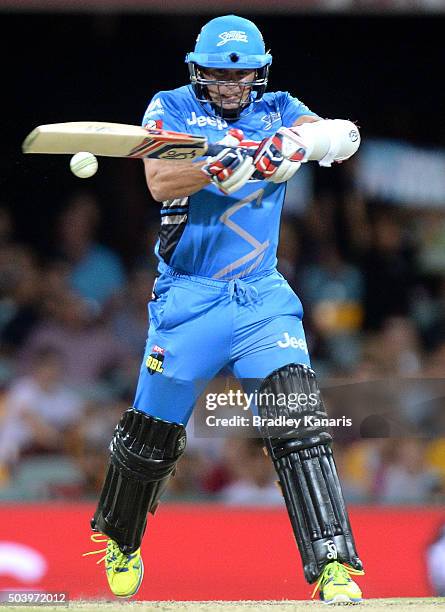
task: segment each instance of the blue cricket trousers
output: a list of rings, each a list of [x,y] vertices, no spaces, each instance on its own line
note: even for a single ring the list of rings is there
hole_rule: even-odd
[[[282,275],[275,269],[253,275],[241,280],[224,281],[182,273],[162,263],[162,271],[155,284],[154,298],[149,304],[149,332],[137,387],[134,405],[138,410],[168,421],[187,424],[197,399],[208,383],[225,366],[238,378],[261,380],[273,371],[289,363],[310,364],[302,321],[303,311],[301,302]]]

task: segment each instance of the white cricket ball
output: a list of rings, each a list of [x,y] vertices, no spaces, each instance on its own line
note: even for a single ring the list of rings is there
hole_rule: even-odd
[[[70,163],[70,168],[74,175],[80,178],[88,178],[92,176],[97,172],[98,166],[98,162],[96,157],[92,154],[88,152],[78,152],[71,158]]]

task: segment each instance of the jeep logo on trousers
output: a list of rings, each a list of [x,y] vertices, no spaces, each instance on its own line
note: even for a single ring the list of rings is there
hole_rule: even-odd
[[[302,350],[307,354],[308,352],[306,340],[302,338],[297,338],[293,336],[290,336],[288,332],[284,332],[284,340],[277,341],[277,345],[281,348],[286,348],[290,347]]]

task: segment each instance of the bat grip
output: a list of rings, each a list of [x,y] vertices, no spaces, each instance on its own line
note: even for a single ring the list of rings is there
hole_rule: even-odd
[[[228,147],[227,145],[215,144],[208,144],[208,146],[206,154],[208,156],[213,157],[217,155],[222,151],[228,148],[239,148],[237,147]],[[244,149],[247,153],[247,154],[252,156],[254,155],[256,151],[251,149]]]
[[[208,144],[206,155],[213,157],[219,154],[222,150],[227,149],[227,146],[218,144]]]

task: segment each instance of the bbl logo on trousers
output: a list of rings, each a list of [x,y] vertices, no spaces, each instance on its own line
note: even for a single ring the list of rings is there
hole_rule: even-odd
[[[152,352],[148,357],[146,361],[146,366],[150,375],[157,373],[162,373],[164,370],[163,365],[165,354],[165,350],[156,345],[152,347]]]

